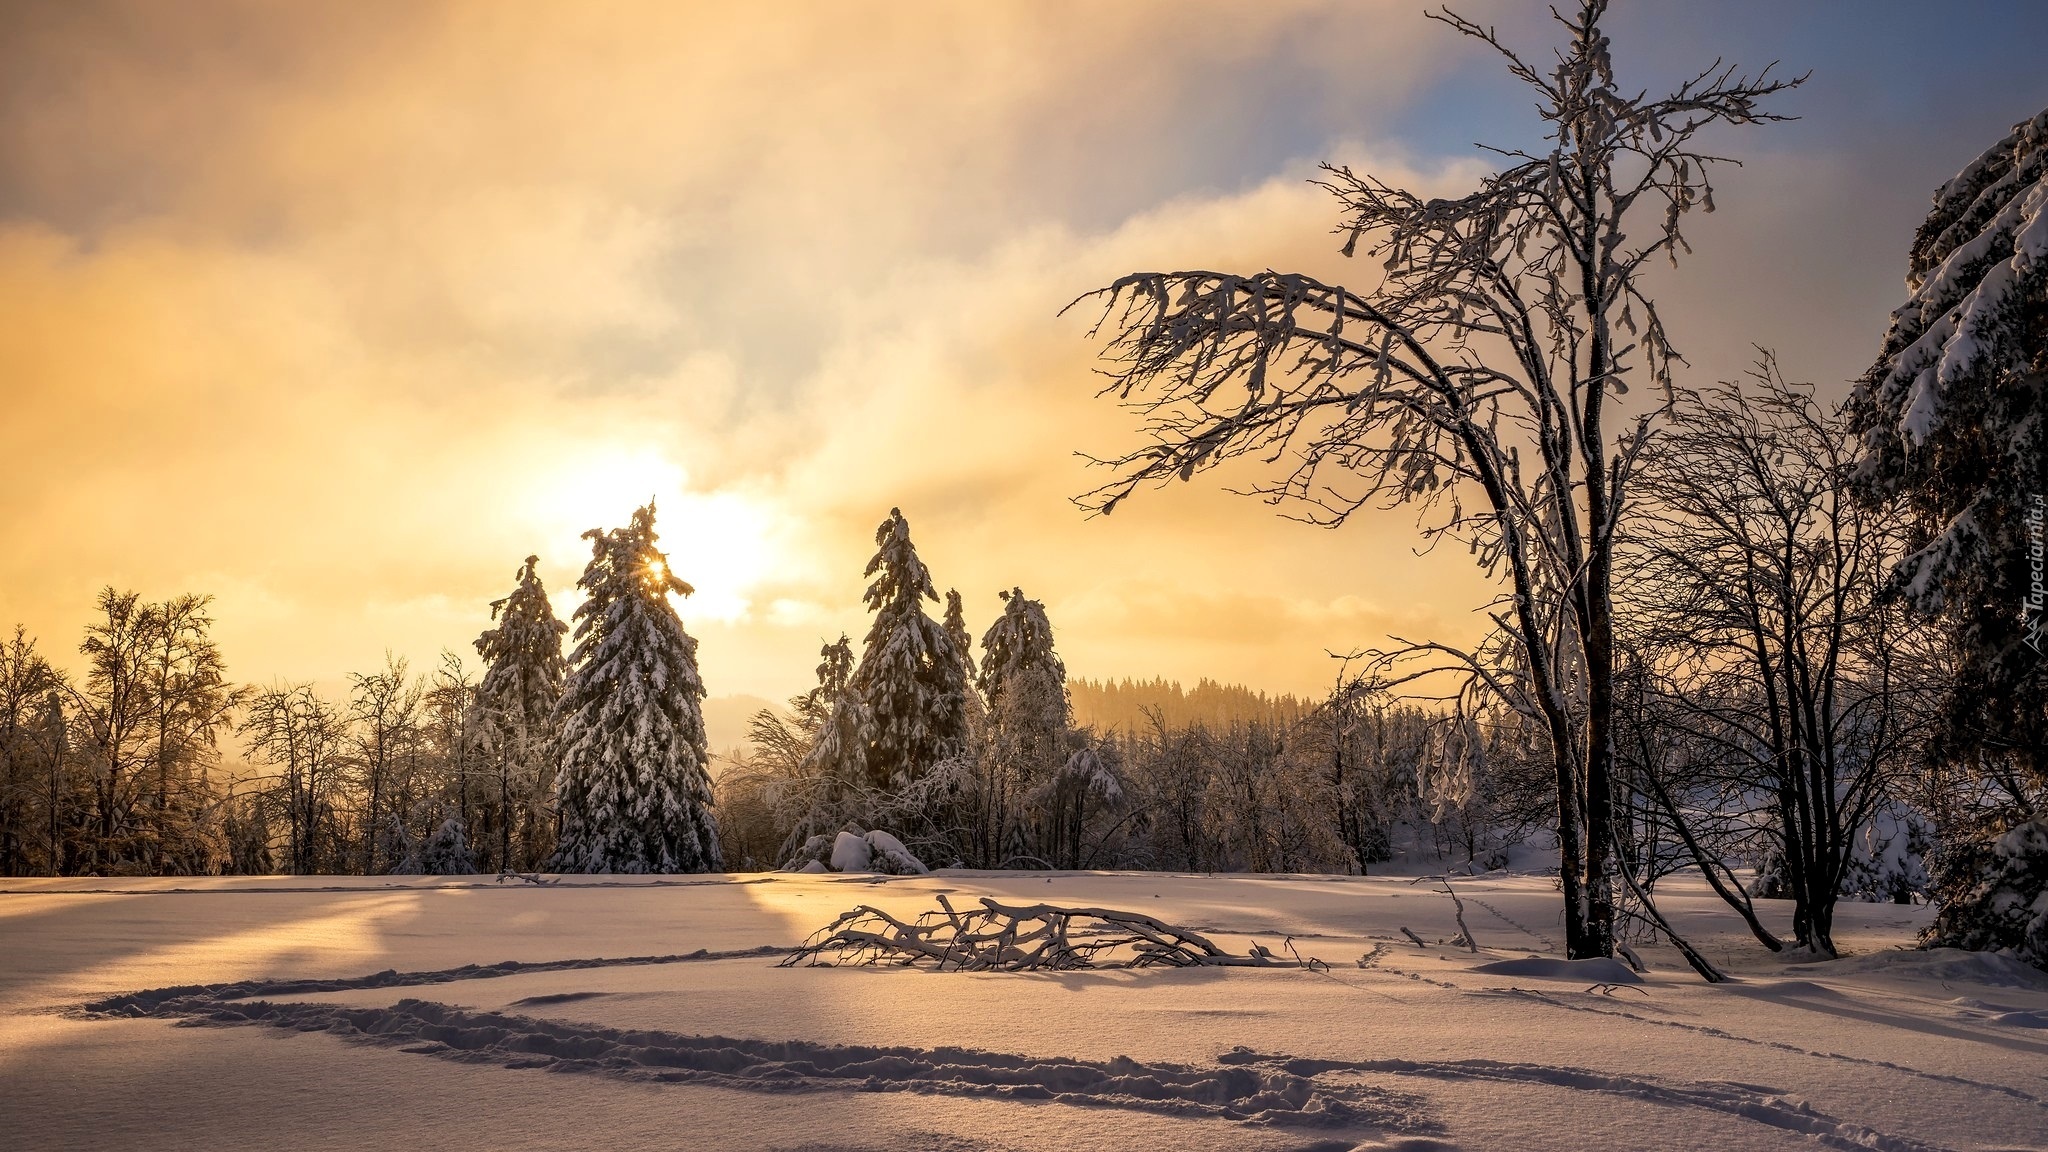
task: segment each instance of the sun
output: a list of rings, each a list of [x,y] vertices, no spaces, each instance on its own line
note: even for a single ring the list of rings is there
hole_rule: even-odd
[[[672,571],[695,589],[685,610],[688,615],[732,622],[749,615],[755,591],[782,567],[775,515],[764,502],[737,492],[685,493],[679,495],[672,513],[668,504],[661,505],[656,521]]]
[[[659,546],[670,560],[651,574],[658,580],[669,571],[693,588],[692,595],[675,600],[684,618],[735,622],[750,615],[757,589],[786,563],[779,541],[787,537],[772,503],[758,495],[731,489],[700,491],[691,488],[686,470],[656,447],[645,445],[592,445],[571,454],[540,476],[527,501],[529,524],[541,537],[535,548],[554,565],[579,570],[589,560],[589,545],[581,533],[590,530],[623,526],[636,508],[654,500]]]

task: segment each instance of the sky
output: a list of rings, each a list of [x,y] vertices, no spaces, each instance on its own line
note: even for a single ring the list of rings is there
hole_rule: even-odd
[[[1274,691],[1321,692],[1340,652],[1406,638],[1470,642],[1491,589],[1459,547],[1419,556],[1413,511],[1373,512],[1333,532],[1298,524],[1202,475],[1089,519],[1070,500],[1105,478],[1083,464],[1137,443],[1135,417],[1101,398],[1087,310],[1059,314],[1072,299],[1134,269],[1294,270],[1345,281],[1331,202],[1306,182],[1329,160],[1437,195],[1470,187],[1488,168],[1474,144],[1531,145],[1539,129],[1529,102],[1488,53],[1401,0],[826,1],[780,5],[432,0],[303,3],[14,0],[0,7],[0,626],[20,622],[67,665],[100,587],[209,595],[232,676],[338,685],[396,653],[424,668],[445,648],[465,653],[530,552],[564,617],[594,528],[621,526],[651,496],[672,568],[698,590],[679,604],[712,696],[784,697],[809,687],[821,642],[866,632],[862,574],[878,523],[899,506],[940,589],[959,588],[978,636],[1013,585],[1045,603],[1071,675],[1231,680]],[[1779,106],[1798,121],[1725,134],[1717,213],[1690,226],[1695,255],[1659,281],[1666,320],[1697,384],[1735,376],[1762,345],[1833,397],[1875,357],[1912,234],[1939,182],[2048,101],[2048,5],[1621,1],[1609,25],[1623,85],[1658,89],[1716,58],[1812,75]],[[1539,57],[1558,42],[1539,5],[1480,2],[1459,7]]]

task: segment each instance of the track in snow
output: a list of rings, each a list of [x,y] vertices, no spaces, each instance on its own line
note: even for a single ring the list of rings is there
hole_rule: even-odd
[[[1332,1085],[1273,1068],[1142,1063],[1122,1056],[1105,1061],[1034,1057],[956,1048],[842,1046],[802,1040],[772,1041],[613,1028],[462,1008],[409,998],[388,1007],[358,1008],[325,1003],[290,1003],[251,998],[232,985],[215,989],[169,989],[112,998],[85,1006],[86,1014],[103,1018],[143,1016],[174,1019],[187,1026],[263,1025],[302,1032],[322,1031],[353,1041],[469,1063],[605,1075],[646,1082],[706,1084],[753,1091],[886,1091],[1029,1100],[1266,1125],[1417,1134],[1441,1130],[1425,1117],[1424,1097],[1365,1084]],[[293,982],[297,991],[330,991],[302,986],[311,983],[390,988],[389,979],[375,983]],[[1352,1147],[1349,1139],[1325,1147]]]
[[[1349,1061],[1269,1055],[1238,1049],[1219,1058],[1225,1064],[1272,1067],[1315,1080],[1331,1072],[1411,1076],[1455,1080],[1479,1080],[1542,1085],[1595,1092],[1670,1106],[1695,1108],[1738,1117],[1807,1137],[1827,1147],[1866,1152],[1950,1152],[1944,1147],[1831,1118],[1801,1101],[1757,1087],[1726,1082],[1672,1082],[1572,1067],[1486,1060],[1429,1061],[1391,1060]]]
[[[1934,1082],[1968,1088],[2005,1096],[2047,1110],[2048,1101],[2014,1087],[1919,1069],[1891,1061],[1811,1049],[1783,1042],[1746,1036],[1707,1025],[1648,1017],[1625,1009],[1570,1003],[1548,993],[1532,989],[1508,988],[1491,994],[1503,997],[1524,999],[1559,1009],[1598,1014],[1645,1025],[1679,1030],[1714,1039],[1756,1046],[1817,1059],[1876,1068]],[[1966,1038],[1986,1041],[1983,1036]]]
[[[1872,1152],[1948,1152],[1941,1146],[1843,1121],[1770,1089],[1736,1083],[1673,1081],[1565,1066],[1496,1061],[1337,1060],[1261,1054],[1239,1048],[1206,1065],[1045,1058],[958,1048],[843,1046],[803,1040],[757,1040],[614,1028],[468,1009],[413,998],[373,1008],[265,999],[342,991],[420,986],[543,972],[770,956],[789,949],[766,948],[661,956],[516,962],[328,980],[282,979],[164,988],[109,997],[80,1006],[86,1018],[162,1018],[187,1026],[261,1025],[303,1032],[326,1032],[346,1040],[469,1063],[604,1075],[646,1082],[707,1084],[752,1091],[889,1091],[1053,1102],[1195,1118],[1342,1131],[1350,1138],[1316,1142],[1300,1152],[1322,1152],[1386,1147],[1445,1148],[1424,1096],[1363,1081],[1364,1076],[1508,1082],[1594,1092],[1666,1106],[1710,1111],[1804,1136],[1823,1146]],[[516,1005],[545,1005],[584,997],[573,993],[530,997]],[[1366,1134],[1390,1136],[1392,1144],[1374,1143]]]

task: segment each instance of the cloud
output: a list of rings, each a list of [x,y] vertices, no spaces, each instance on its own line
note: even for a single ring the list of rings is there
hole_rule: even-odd
[[[867,630],[860,596],[875,523],[899,506],[942,587],[959,587],[978,631],[1013,584],[1046,601],[1075,674],[1238,678],[1272,690],[1314,691],[1328,680],[1326,649],[1376,645],[1388,631],[1469,642],[1490,589],[1460,551],[1417,557],[1413,512],[1367,513],[1337,533],[1291,524],[1209,476],[1139,496],[1108,519],[1083,517],[1069,499],[1102,479],[1074,454],[1115,455],[1139,435],[1132,415],[1097,397],[1088,305],[1056,315],[1073,297],[1142,267],[1292,268],[1342,280],[1362,270],[1336,255],[1329,198],[1305,182],[1329,158],[1429,190],[1469,186],[1479,162],[1445,163],[1388,139],[1405,106],[1469,52],[1407,3],[852,3],[794,6],[437,4],[9,4],[0,19],[0,521],[0,622],[21,621],[66,655],[98,585],[212,593],[233,672],[338,682],[395,650],[425,667],[442,646],[464,651],[530,552],[566,615],[589,528],[616,525],[651,495],[677,571],[700,591],[682,603],[713,691],[779,699],[808,685],[820,640]],[[1837,243],[1846,224],[1788,206],[1840,197],[1867,173],[1789,155],[1726,181],[1702,278],[1685,284],[1673,333],[1712,365],[1867,266],[1853,253],[1778,281],[1756,269]],[[1847,362],[1861,294],[1826,315],[1829,363]]]
[[[1390,103],[1428,62],[1420,20],[1376,24],[1346,5],[837,4],[792,10],[629,4],[539,8],[463,3],[277,9],[259,5],[32,4],[8,10],[0,106],[0,373],[9,382],[1,527],[0,616],[25,620],[61,653],[98,584],[216,592],[220,632],[238,673],[338,680],[394,648],[424,662],[437,647],[465,648],[522,555],[535,551],[565,613],[586,528],[615,522],[652,494],[678,570],[701,590],[683,604],[715,689],[781,696],[807,681],[819,634],[862,630],[859,577],[874,523],[900,503],[937,568],[980,603],[1018,580],[1057,600],[1116,573],[1228,583],[1202,548],[1165,567],[1130,543],[1267,522],[1208,493],[1124,534],[1084,522],[1066,500],[1086,482],[1071,452],[1124,433],[1124,417],[1088,397],[1089,348],[1056,308],[1135,260],[1259,258],[1279,235],[1326,248],[1299,181],[1341,104]],[[1161,671],[1146,635],[1110,629],[1104,673]],[[1326,112],[1275,116],[1305,85],[1333,100]],[[1294,148],[1246,169],[1243,151]]]

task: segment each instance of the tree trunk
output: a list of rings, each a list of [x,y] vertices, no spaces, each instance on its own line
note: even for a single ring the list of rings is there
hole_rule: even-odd
[[[510,765],[501,752],[499,771],[500,781],[500,849],[499,870],[504,872],[513,870],[510,852],[511,840],[512,808],[510,798]]]

